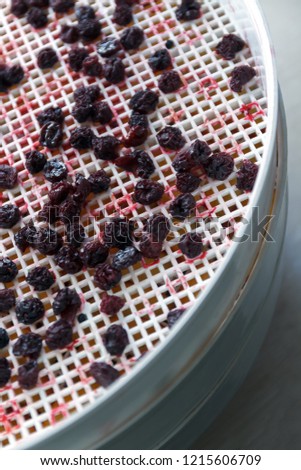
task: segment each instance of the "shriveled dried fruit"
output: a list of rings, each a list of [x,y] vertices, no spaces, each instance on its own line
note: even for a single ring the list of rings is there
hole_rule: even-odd
[[[94,281],[96,286],[102,290],[107,291],[111,289],[119,283],[121,279],[122,275],[120,270],[115,268],[108,263],[104,263],[97,266],[94,277]]]
[[[60,160],[56,158],[52,159],[52,160],[47,162],[44,167],[44,175],[46,179],[52,183],[56,183],[67,178],[67,168],[65,164]]]
[[[117,252],[115,255],[112,260],[112,266],[120,270],[125,269],[135,264],[141,260],[142,259],[142,255],[141,254],[135,247],[131,246],[128,246],[123,249]]]
[[[39,335],[34,333],[22,334],[15,343],[13,347],[13,354],[18,357],[28,357],[32,359],[37,359],[41,353],[42,345],[42,337]]]
[[[142,145],[147,139],[149,131],[148,128],[139,126],[134,126],[136,127],[131,127],[128,133],[124,139],[123,138],[123,142],[124,146],[128,148]]]
[[[49,0],[26,0],[26,2],[29,8],[32,7],[45,8],[49,6]]]
[[[180,129],[176,127],[172,126],[167,126],[161,130],[157,135],[157,139],[160,146],[167,149],[174,150],[179,150],[184,146],[186,142]]]
[[[145,233],[141,238],[139,245],[139,249],[143,257],[152,259],[156,259],[159,258],[163,248],[163,246],[162,242],[157,239],[153,238],[153,236],[149,233]]]
[[[10,10],[12,14],[18,17],[21,17],[25,15],[28,9],[27,2],[26,4],[25,0],[11,0],[11,8]]]
[[[189,216],[196,206],[196,202],[194,197],[191,194],[187,193],[177,197],[170,205],[169,210],[172,216],[179,219],[183,219]]]
[[[129,120],[129,125],[130,127],[134,127],[138,126],[140,127],[149,128],[149,125],[148,118],[145,114],[141,114],[138,112],[136,112],[134,111],[131,116]]]
[[[72,197],[70,197],[62,203],[61,204],[59,208],[59,216],[61,221],[66,225],[68,225],[76,223],[79,221],[79,217],[81,208],[79,203],[75,201]]]
[[[93,108],[92,107],[92,103],[87,100],[83,100],[79,102],[76,102],[72,110],[72,115],[75,119],[77,122],[82,123],[88,121],[91,117]]]
[[[71,146],[79,150],[82,149],[90,149],[92,146],[92,141],[95,136],[91,128],[85,127],[81,127],[75,129],[71,131],[70,139],[69,141]]]
[[[84,245],[83,249],[81,251],[81,257],[84,265],[91,268],[105,262],[108,256],[109,252],[109,248],[102,243],[98,240],[94,240]]]
[[[169,52],[164,48],[158,50],[149,58],[148,62],[153,71],[159,71],[164,70],[172,65],[172,61]]]
[[[195,162],[192,158],[189,152],[190,151],[184,150],[175,157],[173,161],[172,165],[176,172],[187,172],[191,170],[197,166]]]
[[[52,68],[58,61],[59,60],[56,51],[50,47],[46,47],[39,51],[38,55],[37,56],[37,60],[38,66],[42,69]]]
[[[29,390],[33,388],[37,385],[39,374],[39,369],[38,365],[36,361],[31,361],[23,365],[18,368],[18,380],[20,387],[26,390]]]
[[[62,143],[63,139],[63,133],[62,126],[56,122],[49,122],[42,127],[40,135],[40,139],[39,139],[41,146],[46,147],[52,149],[58,148]]]
[[[0,282],[7,283],[5,282],[10,282],[14,280],[18,274],[18,269],[16,265],[12,260],[7,257],[1,257],[0,260]]]
[[[121,48],[121,44],[120,44],[119,40],[112,37],[107,37],[99,43],[97,45],[97,51],[100,56],[106,58],[112,57],[112,56],[116,55]]]
[[[33,246],[35,242],[36,234],[37,233],[36,228],[32,225],[26,225],[19,230],[19,231],[14,234],[14,238],[16,246],[19,248],[22,253],[27,249],[30,245]]]
[[[168,313],[167,318],[168,327],[171,328],[175,325],[175,324],[181,317],[185,311],[185,309],[173,309]]]
[[[225,59],[228,60],[232,60],[236,57],[234,56],[243,49],[245,45],[245,43],[239,36],[232,34],[228,34],[223,37],[223,38],[218,44],[216,48],[216,52]]]
[[[50,203],[46,203],[40,211],[38,212],[37,217],[38,220],[43,222],[47,222],[49,224],[53,224],[57,221],[58,217],[58,207],[56,206],[51,205]]]
[[[158,94],[153,91],[149,89],[147,89],[142,91],[138,91],[131,99],[129,104],[130,108],[134,110],[136,112],[143,114],[147,114],[156,110],[159,100]]]
[[[131,7],[125,3],[121,3],[121,4],[116,5],[113,15],[112,20],[116,23],[121,26],[125,26],[129,24],[133,20],[132,11]]]
[[[106,173],[104,170],[101,169],[91,174],[88,179],[89,182],[91,187],[91,191],[96,194],[109,189],[111,179],[110,178]]]
[[[33,8],[30,8],[26,16],[27,22],[32,26],[37,29],[42,28],[46,26],[48,22],[48,20],[47,16],[45,12],[39,8],[35,7],[31,7]]]
[[[59,320],[49,326],[49,327],[46,331],[45,340],[46,344],[50,350],[63,349],[72,343],[73,337],[72,328],[71,324],[67,321],[63,319],[59,319]]]
[[[44,306],[40,299],[36,298],[29,298],[20,301],[16,307],[16,312],[17,320],[21,323],[28,325],[32,324],[44,317],[45,311]]]
[[[74,100],[78,103],[92,103],[98,99],[100,95],[100,89],[98,85],[91,85],[89,86],[82,86],[76,89],[74,93]]]
[[[59,205],[67,198],[70,193],[72,193],[73,189],[72,185],[65,180],[62,180],[52,185],[50,190],[48,194],[48,197],[50,201],[53,205]]]
[[[138,49],[144,40],[144,33],[142,29],[137,26],[132,26],[132,27],[125,29],[122,33],[120,37],[120,41],[125,50],[129,50]]]
[[[9,87],[13,86],[13,85],[17,84],[23,80],[25,74],[23,68],[18,64],[7,67],[6,66],[5,74],[5,78]]]
[[[230,176],[233,171],[234,167],[234,161],[230,154],[223,152],[219,153],[214,153],[210,158],[206,164],[205,168],[206,174],[210,177],[218,180],[223,181]]]
[[[30,270],[26,278],[27,283],[33,287],[36,291],[43,291],[48,289],[54,284],[55,280],[55,278],[53,274],[45,267],[37,267]]]
[[[177,174],[176,182],[176,186],[178,190],[182,193],[191,193],[195,191],[199,186],[201,181],[199,177],[190,173],[184,172],[182,172]]]
[[[79,33],[82,40],[86,42],[90,42],[98,38],[101,32],[101,25],[98,19],[94,18],[90,18],[82,20],[81,20],[78,24]]]
[[[241,92],[243,88],[244,84],[245,85],[256,76],[256,72],[255,69],[247,65],[240,65],[242,66],[235,67],[231,74],[230,87],[234,92]]]
[[[0,289],[0,312],[6,312],[15,306],[16,301],[15,296],[15,292],[11,289]]]
[[[2,357],[0,357],[0,388],[2,388],[9,382],[11,375],[11,370],[9,366],[9,364],[6,358]]]
[[[92,112],[92,119],[94,122],[98,122],[103,125],[107,124],[112,120],[114,116],[112,111],[108,104],[102,101],[101,101],[94,104],[93,103]]]
[[[81,224],[77,223],[73,224],[67,225],[66,233],[66,237],[67,243],[73,247],[78,248],[84,242],[85,238],[85,232],[84,228]]]
[[[176,10],[176,18],[181,21],[189,21],[194,20],[200,17],[201,15],[201,6],[199,2],[195,0],[182,0],[180,5]]]
[[[64,42],[68,44],[71,44],[77,42],[79,39],[79,32],[77,26],[73,25],[69,25],[65,24],[66,25],[62,25],[60,33],[60,39]]]
[[[87,49],[82,47],[78,47],[71,49],[68,54],[68,59],[70,67],[73,71],[78,72],[82,69],[82,65],[84,60],[89,56],[89,53]]]
[[[139,202],[140,204],[147,205],[157,202],[163,197],[164,191],[164,186],[160,183],[150,180],[144,179],[137,182],[134,192],[134,197],[135,201]]]
[[[7,332],[4,328],[0,327],[0,350],[5,348],[9,343],[9,337]],[[1,362],[0,364],[0,369],[1,367]],[[1,377],[0,380],[1,382]],[[0,373],[1,375],[1,371]]]
[[[50,5],[56,13],[67,13],[69,10],[74,8],[75,1],[73,0],[50,0]]]
[[[94,153],[97,159],[106,160],[113,160],[118,157],[119,153],[118,152],[120,144],[119,140],[113,136],[109,135],[97,138],[94,138],[92,144]]]
[[[17,183],[18,174],[17,169],[9,165],[3,164],[4,165],[0,165],[0,189],[11,189],[15,187]]]
[[[74,274],[82,270],[83,264],[79,253],[76,249],[71,246],[63,246],[55,256],[54,258],[57,265],[65,272],[69,274]]]
[[[77,7],[75,12],[77,20],[80,21],[88,19],[94,19],[95,17],[95,12],[93,8],[87,5],[83,6],[81,6]]]
[[[188,258],[192,259],[197,257],[200,256],[203,250],[203,239],[201,235],[195,232],[190,232],[188,233],[183,235],[181,238],[179,243],[179,247],[183,254]]]
[[[250,161],[246,160],[244,160],[242,165],[240,169],[237,173],[237,181],[236,185],[238,189],[245,191],[252,191],[253,188],[255,183],[259,167],[257,165]]]
[[[100,306],[100,311],[104,313],[109,316],[115,315],[122,309],[125,304],[125,300],[117,296],[113,295],[109,295],[107,293],[103,294],[102,299]]]
[[[103,337],[104,346],[111,355],[121,356],[129,342],[128,335],[125,329],[120,325],[115,324],[110,326],[104,334]]]
[[[95,362],[91,364],[90,369],[90,373],[97,383],[105,388],[108,388],[111,384],[117,380],[119,376],[119,372],[113,367],[106,363],[102,362]]]
[[[119,167],[127,171],[132,172],[138,177],[143,178],[148,178],[155,172],[155,167],[152,159],[145,151],[141,150],[135,150],[130,154],[120,157],[113,162]]]
[[[50,107],[42,111],[37,115],[37,119],[41,127],[50,122],[56,122],[59,124],[63,124],[65,118],[61,107]]]
[[[101,77],[102,73],[102,65],[99,61],[97,56],[87,56],[89,57],[85,58],[82,64],[82,70],[84,74],[93,77]]]
[[[31,174],[35,174],[43,170],[47,160],[46,156],[42,153],[38,151],[34,150],[33,150],[25,154],[25,165],[27,169]]]
[[[125,78],[125,67],[121,59],[117,57],[107,59],[103,67],[103,72],[104,76],[109,83],[116,84],[122,82]]]
[[[158,86],[160,90],[164,93],[170,93],[174,92],[178,90],[184,85],[180,76],[178,72],[174,70],[169,71],[163,72],[158,81]]]
[[[40,227],[37,231],[34,243],[35,248],[41,253],[45,255],[52,255],[58,252],[63,243],[61,235],[54,230],[53,230],[48,227]]]
[[[151,216],[146,222],[146,223],[144,227],[145,231],[151,234],[153,240],[161,243],[166,239],[169,232],[170,232],[171,226],[170,220],[165,216],[162,214],[158,214]]]
[[[12,204],[3,204],[0,208],[0,228],[11,228],[18,223],[21,218],[21,213],[19,209],[16,205]]]
[[[73,289],[66,287],[67,288],[60,289],[57,294],[54,300],[53,305],[53,311],[55,315],[59,315],[63,319],[67,321],[72,324],[76,317],[77,312],[81,306],[81,301],[80,297],[77,292]]]
[[[115,247],[123,248],[123,247],[131,245],[133,241],[133,237],[134,223],[126,218],[120,217],[113,217],[110,221],[105,223],[104,233],[103,238],[105,245]]]
[[[84,176],[80,174],[76,174],[75,181],[75,191],[72,197],[75,202],[76,203],[80,205],[84,203],[91,191],[91,186],[89,181]]]
[[[174,46],[174,42],[171,40],[167,40],[165,44],[166,48],[168,49],[172,49]]]

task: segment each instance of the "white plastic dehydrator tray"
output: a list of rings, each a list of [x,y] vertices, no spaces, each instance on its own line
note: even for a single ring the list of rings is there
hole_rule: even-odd
[[[39,136],[37,114],[51,104],[61,106],[65,114],[64,143],[58,151],[47,151],[48,159],[60,156],[67,165],[71,176],[77,171],[87,176],[103,166],[112,179],[110,192],[99,195],[90,200],[81,218],[90,238],[100,233],[100,224],[93,222],[94,217],[101,221],[117,213],[138,220],[154,213],[168,214],[167,208],[171,200],[177,196],[174,173],[171,164],[174,154],[163,152],[158,145],[155,135],[165,125],[173,123],[182,130],[188,142],[198,138],[207,141],[213,151],[228,151],[234,158],[236,171],[246,158],[262,166],[253,195],[237,191],[235,173],[225,182],[209,180],[203,175],[201,188],[194,193],[197,200],[197,218],[206,243],[205,253],[197,260],[187,260],[178,250],[177,241],[185,229],[189,229],[191,221],[178,225],[166,243],[159,262],[145,261],[124,273],[120,285],[114,288],[114,293],[125,298],[126,304],[118,316],[110,318],[98,311],[102,293],[94,287],[91,273],[85,270],[71,277],[58,270],[52,258],[31,250],[22,255],[14,245],[13,234],[16,229],[0,231],[1,253],[17,263],[20,273],[12,285],[19,299],[33,294],[25,280],[28,270],[38,264],[49,268],[57,275],[54,289],[36,295],[43,301],[47,313],[43,321],[29,328],[18,323],[13,311],[0,318],[11,339],[8,355],[13,369],[12,380],[0,393],[0,438],[2,447],[29,446],[33,440],[76,413],[85,412],[92,403],[100,402],[113,390],[99,387],[88,373],[90,362],[103,360],[115,366],[121,373],[120,385],[131,377],[131,372],[140,356],[162,346],[169,332],[166,323],[167,312],[173,308],[193,306],[210,283],[214,282],[216,272],[220,269],[231,246],[233,234],[242,226],[242,219],[249,210],[252,199],[261,188],[271,157],[269,150],[274,124],[273,71],[265,41],[260,43],[252,14],[254,3],[207,0],[202,1],[203,16],[196,21],[180,23],[175,16],[176,1],[142,1],[134,9],[134,22],[143,28],[146,38],[139,50],[124,54],[127,78],[120,86],[111,85],[103,80],[91,79],[70,71],[67,65],[68,46],[59,39],[60,24],[75,21],[75,14],[60,16],[49,13],[49,24],[45,29],[36,31],[23,19],[17,19],[10,14],[8,2],[0,1],[0,34],[3,58],[12,63],[20,63],[26,71],[26,79],[6,95],[1,95],[1,163],[9,162],[17,168],[20,183],[15,189],[3,192],[1,203],[14,201],[24,213],[23,224],[34,218],[45,202],[50,184],[40,175],[32,177],[24,167],[25,153],[37,145]],[[159,108],[150,115],[151,134],[143,148],[153,156],[156,168],[155,179],[164,183],[166,190],[165,202],[154,209],[134,203],[131,197],[136,178],[120,170],[114,164],[97,161],[91,152],[78,152],[67,145],[70,132],[78,125],[71,115],[74,91],[82,84],[99,83],[104,99],[115,111],[114,122],[107,126],[92,127],[96,134],[126,135],[129,113],[129,99],[136,92],[147,87],[157,89],[158,75],[153,73],[147,63],[148,57],[170,38],[176,44],[170,51],[175,69],[182,75],[185,85],[180,92],[166,95],[160,92]],[[83,324],[76,324],[73,345],[63,352],[44,350],[40,359],[41,371],[38,386],[30,391],[22,391],[15,376],[20,361],[11,353],[12,345],[19,335],[31,330],[42,335],[50,324],[57,319],[50,308],[55,294],[63,286],[72,286],[82,294],[83,309],[89,318]],[[120,323],[127,330],[130,342],[121,358],[114,359],[105,351],[101,336],[111,323]],[[234,32],[243,37],[248,45],[232,62],[216,57],[214,50],[223,35]],[[229,89],[229,75],[237,64],[256,66],[257,76],[239,95]],[[103,36],[118,36],[123,29],[112,22],[114,0],[89,2],[100,13]],[[56,49],[61,62],[52,70],[44,72],[36,66],[36,54],[42,47],[50,45]]]

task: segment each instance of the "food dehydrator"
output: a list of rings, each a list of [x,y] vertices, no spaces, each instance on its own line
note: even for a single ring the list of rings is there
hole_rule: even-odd
[[[261,166],[252,194],[237,191],[235,174],[223,182],[208,180],[203,174],[201,189],[196,192],[199,229],[204,233],[205,251],[197,260],[188,260],[178,251],[177,240],[188,223],[176,225],[159,263],[146,262],[129,269],[114,292],[125,297],[126,307],[113,321],[122,324],[128,331],[130,342],[122,358],[111,359],[102,344],[102,334],[112,320],[99,311],[100,293],[94,286],[89,271],[67,276],[62,274],[52,261],[31,251],[22,256],[13,243],[13,230],[0,230],[1,251],[19,263],[21,272],[16,289],[19,298],[31,294],[24,279],[29,267],[38,263],[48,266],[55,272],[58,288],[68,284],[82,293],[86,322],[76,325],[74,346],[66,351],[43,351],[39,385],[31,391],[20,390],[14,373],[10,385],[0,391],[0,439],[3,447],[39,449],[168,449],[187,448],[220,412],[246,375],[266,333],[276,303],[281,281],[281,256],[286,223],[287,204],[286,141],[285,116],[278,86],[272,47],[261,10],[256,0],[203,0],[202,17],[192,22],[179,23],[175,17],[176,1],[146,0],[134,7],[134,21],[145,31],[146,39],[140,49],[124,56],[127,73],[126,83],[119,86],[101,83],[103,97],[114,107],[115,123],[112,127],[94,128],[95,132],[125,135],[129,111],[128,102],[133,93],[144,87],[156,87],[158,77],[152,73],[147,64],[148,56],[171,38],[175,45],[171,52],[173,63],[186,83],[179,94],[160,95],[159,109],[150,116],[152,135],[144,147],[154,157],[158,179],[164,182],[171,198],[175,198],[174,175],[171,165],[173,154],[162,152],[154,135],[166,124],[178,125],[190,140],[201,137],[216,151],[220,149],[232,153],[237,170],[245,158]],[[25,19],[16,19],[10,14],[8,4],[0,0],[1,36],[4,54],[12,63],[19,62],[27,70],[25,83],[1,97],[3,114],[1,125],[3,156],[18,168],[21,185],[4,196],[24,209],[24,223],[33,218],[45,200],[49,188],[42,177],[33,178],[23,167],[24,154],[38,140],[36,114],[50,104],[61,105],[66,115],[65,133],[68,137],[75,124],[71,116],[74,89],[94,81],[69,71],[66,58],[70,48],[59,39],[59,25],[67,19],[50,14],[48,28],[34,32]],[[150,209],[134,205],[130,196],[135,178],[109,163],[106,167],[113,181],[110,195],[103,195],[88,203],[87,213],[99,216],[98,221],[115,213],[140,219],[154,212],[168,215],[167,204]],[[67,144],[58,152],[46,151],[49,159],[61,155],[73,175],[77,170],[86,175],[103,165],[89,152],[78,153]],[[106,390],[96,385],[89,375],[89,363],[104,359],[120,370],[121,378]],[[248,45],[232,62],[216,57],[214,50],[219,40],[227,33],[238,33]],[[232,68],[242,63],[255,66],[258,76],[239,94],[230,91],[229,79]],[[36,67],[36,51],[50,43],[58,52],[61,62],[54,70],[43,72]],[[112,22],[113,0],[89,2],[102,13],[103,34],[118,36],[122,29]],[[55,290],[40,296],[47,309],[46,319],[33,330],[43,335],[48,324],[54,320],[51,305]],[[24,331],[11,312],[2,319],[13,340]],[[169,309],[185,307],[186,312],[170,332],[165,321]],[[84,224],[89,237],[94,227],[87,214]],[[15,371],[19,363],[8,350],[9,359]],[[68,16],[68,21],[76,21],[73,13]]]

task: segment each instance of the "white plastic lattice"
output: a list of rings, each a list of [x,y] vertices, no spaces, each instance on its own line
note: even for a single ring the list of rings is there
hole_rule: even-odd
[[[47,199],[48,184],[40,174],[32,178],[24,166],[25,153],[38,145],[39,130],[37,113],[51,104],[61,106],[66,117],[64,145],[57,151],[47,152],[48,159],[60,156],[67,165],[71,176],[78,171],[86,175],[104,166],[112,179],[111,191],[89,200],[82,218],[88,237],[100,232],[100,225],[92,220],[95,215],[101,220],[116,213],[139,219],[160,211],[166,215],[169,202],[178,195],[175,185],[175,175],[170,166],[174,155],[161,151],[154,135],[167,124],[175,122],[189,141],[199,138],[206,140],[213,150],[226,150],[234,156],[236,171],[244,158],[261,164],[267,123],[267,100],[260,79],[262,72],[261,58],[245,48],[233,62],[220,59],[214,53],[215,46],[225,33],[235,32],[246,38],[246,31],[231,21],[225,5],[215,0],[203,0],[203,17],[191,23],[179,23],[174,16],[176,1],[147,0],[134,7],[134,21],[144,30],[146,38],[139,50],[124,54],[127,78],[120,86],[111,85],[102,80],[91,79],[70,71],[67,65],[67,55],[70,48],[59,39],[60,24],[76,21],[74,14],[57,17],[49,10],[49,26],[42,30],[34,31],[24,18],[20,20],[10,14],[7,2],[0,0],[0,33],[3,58],[14,64],[19,62],[26,71],[26,79],[6,95],[1,95],[1,163],[9,163],[17,168],[20,183],[16,189],[2,193],[1,203],[14,201],[24,213],[23,223],[35,217]],[[1,317],[0,322],[8,331],[12,345],[20,334],[31,330],[42,335],[50,323],[56,320],[51,308],[53,297],[59,288],[72,285],[82,295],[87,321],[75,325],[74,344],[64,352],[44,350],[40,360],[41,372],[38,387],[31,391],[22,391],[18,385],[15,371],[22,362],[13,356],[11,345],[7,352],[13,371],[11,383],[0,392],[0,438],[2,446],[13,446],[85,407],[110,391],[96,385],[88,373],[90,362],[101,359],[115,366],[123,374],[130,374],[137,358],[163,341],[167,334],[166,315],[171,308],[191,305],[213,277],[231,243],[231,236],[249,204],[249,195],[236,190],[234,173],[226,182],[209,181],[203,174],[201,189],[195,192],[198,221],[215,221],[205,233],[206,253],[198,259],[189,262],[178,250],[176,239],[189,227],[189,223],[180,224],[166,243],[160,262],[145,261],[126,271],[120,284],[113,292],[126,298],[126,306],[117,316],[110,318],[99,312],[101,292],[94,287],[90,270],[71,276],[58,271],[53,259],[31,250],[23,254],[14,246],[13,233],[17,229],[0,231],[1,252],[16,262],[19,269],[18,278],[12,284],[19,299],[31,296],[33,292],[25,280],[28,269],[37,265],[49,267],[56,275],[56,284],[49,292],[33,293],[43,301],[47,313],[44,320],[29,328],[18,323],[13,311]],[[114,122],[107,126],[92,127],[96,134],[110,133],[118,137],[126,134],[129,114],[129,99],[137,91],[147,87],[157,89],[158,75],[153,73],[147,62],[150,55],[164,44],[169,38],[176,44],[170,51],[175,69],[181,73],[186,85],[178,94],[161,94],[158,110],[150,115],[151,134],[144,148],[153,156],[156,167],[155,179],[165,183],[166,191],[165,202],[152,208],[133,203],[131,196],[136,179],[112,165],[96,160],[90,152],[77,152],[68,145],[69,134],[77,125],[71,115],[74,90],[82,84],[99,83],[105,100],[115,109]],[[101,335],[109,325],[118,322],[129,332],[130,344],[121,358],[112,360],[102,344]],[[239,96],[230,90],[228,83],[231,70],[242,62],[257,67],[258,76]],[[112,22],[113,0],[89,2],[100,14],[104,36],[118,36],[123,29]],[[61,62],[52,71],[41,71],[36,64],[36,55],[40,48],[51,45],[57,50]]]

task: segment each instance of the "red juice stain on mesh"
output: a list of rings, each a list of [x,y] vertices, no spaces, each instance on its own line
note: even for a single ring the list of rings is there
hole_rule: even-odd
[[[204,196],[201,200],[197,202],[196,207],[196,218],[202,218],[202,219],[211,217],[215,212],[216,211],[216,207],[214,207],[212,208],[208,199],[207,196]],[[203,208],[206,210],[199,210],[199,208]]]
[[[77,371],[82,384],[84,384],[85,385],[90,383],[93,379],[92,377],[87,377],[85,370],[86,370],[86,366],[78,366],[80,367],[76,367],[76,371]]]
[[[154,315],[154,311],[157,305],[158,304],[151,304],[146,297],[142,297],[142,301],[145,306],[145,308],[137,312],[138,315],[141,316],[147,314],[151,316]]]
[[[180,269],[176,269],[177,277],[177,278],[172,280],[167,276],[169,275],[164,276],[165,282],[165,284],[171,295],[175,295],[178,291],[174,288],[181,285],[186,290],[189,286],[185,276]]]
[[[225,127],[226,123],[225,121],[226,115],[225,113],[221,113],[220,115],[221,116],[211,120],[207,118],[204,119],[204,123],[202,125],[202,129],[209,129],[210,127],[210,133],[212,134],[216,134],[220,129]]]
[[[243,113],[244,113],[244,119],[249,121],[252,122],[259,116],[264,116],[265,114],[264,110],[261,107],[258,102],[253,102],[251,103],[242,105],[240,109],[238,110]]]
[[[181,118],[185,112],[184,110],[174,111],[173,109],[169,108],[168,111],[168,117],[170,121],[170,123],[175,123],[181,121]]]
[[[199,94],[204,94],[205,98],[208,100],[210,100],[211,99],[210,92],[211,91],[218,88],[218,84],[216,80],[214,78],[207,76],[199,82],[199,86],[200,90],[196,93]]]
[[[149,261],[149,259],[142,258],[141,263],[143,268],[146,269],[150,267],[154,266],[158,264],[160,264],[160,259],[155,260],[151,261]]]
[[[82,338],[78,338],[72,341],[73,342],[69,344],[66,348],[68,351],[72,351],[77,344],[85,340],[86,337],[84,336],[80,337]]]
[[[2,405],[0,408],[0,423],[2,423],[4,428],[4,435],[7,434],[14,432],[20,428],[20,424],[16,424],[12,425],[10,421],[16,421],[19,416],[21,415],[21,411],[18,405],[15,400],[11,400],[6,403],[6,410]]]
[[[206,258],[207,254],[207,251],[203,251],[198,257],[192,259],[186,258],[185,260],[186,264],[194,264],[197,260],[201,260],[205,258]],[[179,249],[179,253],[183,253],[180,251]]]
[[[185,42],[189,45],[193,45],[195,42],[200,41],[203,39],[203,35],[197,33],[192,29],[191,29],[187,31],[184,31],[177,36],[179,38],[184,38]]]
[[[55,419],[59,416],[63,416],[61,417],[66,418],[68,414],[68,409],[66,404],[61,404],[53,409],[51,412],[50,417],[50,422],[52,426],[56,425],[57,424],[57,420]]]

